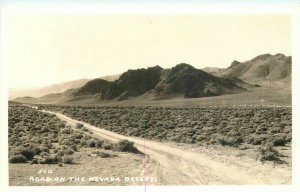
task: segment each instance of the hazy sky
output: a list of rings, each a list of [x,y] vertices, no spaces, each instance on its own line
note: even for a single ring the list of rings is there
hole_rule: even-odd
[[[8,16],[8,48],[9,88],[19,88],[36,87],[83,78],[94,78],[107,75],[119,74],[129,69],[134,69],[159,65],[164,68],[169,68],[183,62],[190,64],[197,68],[202,68],[207,66],[216,67],[228,67],[233,60],[243,61],[251,59],[258,55],[268,53],[275,54],[279,52],[291,56],[291,24],[290,17],[286,15],[191,15],[148,16],[138,15],[133,16],[93,15],[19,15]]]

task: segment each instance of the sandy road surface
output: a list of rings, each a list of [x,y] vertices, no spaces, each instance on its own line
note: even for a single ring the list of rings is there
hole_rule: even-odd
[[[148,155],[150,158],[156,160],[146,166],[145,173],[141,174],[149,177],[153,177],[157,179],[159,184],[182,184],[180,185],[193,184],[280,184],[284,182],[277,178],[266,180],[260,177],[257,177],[257,174],[248,174],[248,172],[236,166],[226,164],[226,162],[220,162],[213,159],[204,153],[195,152],[184,150],[158,142],[124,136],[110,131],[104,130],[83,122],[75,120],[62,114],[48,111],[44,111],[56,115],[61,119],[66,121],[71,124],[81,123],[87,128],[93,131],[95,135],[110,140],[114,142],[125,139],[135,142],[136,147],[141,151]],[[262,173],[265,170],[261,170]]]

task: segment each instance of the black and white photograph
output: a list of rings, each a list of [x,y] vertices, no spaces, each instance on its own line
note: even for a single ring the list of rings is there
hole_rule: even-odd
[[[293,34],[294,24],[293,14],[284,11],[276,12],[206,11],[177,12],[159,11],[131,11],[132,9],[109,12],[105,9],[87,9],[82,12],[67,7],[59,10],[45,6],[40,9],[19,7],[7,8],[5,18],[1,15],[2,32],[5,25],[5,54],[6,72],[7,104],[7,127],[0,132],[6,132],[8,183],[9,187],[42,186],[140,186],[144,191],[153,186],[216,186],[265,185],[292,186],[294,166],[293,124],[294,102],[293,89],[295,69]]]

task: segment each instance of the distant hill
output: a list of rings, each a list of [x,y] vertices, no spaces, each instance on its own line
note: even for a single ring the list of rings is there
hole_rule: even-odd
[[[33,89],[23,89],[25,90],[15,89],[9,90],[9,99],[13,99],[19,97],[41,97],[48,94],[59,93],[61,93],[69,89],[71,89],[78,88],[82,86],[87,82],[90,80],[88,79],[82,79],[78,80],[70,81],[58,84],[51,85],[44,87]]]
[[[79,89],[70,89],[61,93],[54,93],[48,94],[44,96],[40,97],[19,97],[11,101],[15,102],[26,103],[59,103],[64,102],[68,100],[73,97],[74,97],[74,93]]]
[[[231,66],[219,73],[218,76],[227,77],[236,77],[247,82],[257,82],[266,80],[271,81],[277,81],[289,79],[291,78],[291,56],[286,56],[282,54],[270,55],[272,54],[265,54],[256,57],[248,61],[244,62],[233,61]]]
[[[10,102],[14,102],[27,103],[36,103],[38,98],[31,97],[25,96],[27,97],[19,97],[13,100],[8,101]]]
[[[51,94],[62,93],[70,89],[76,89],[81,87],[89,81],[89,79],[80,79],[78,80],[70,81],[62,83],[51,85],[44,87],[33,89],[13,89],[9,90],[9,98],[10,100],[13,99],[20,97],[41,97],[45,95]],[[118,79],[119,75],[109,75],[111,76],[106,76],[100,78],[107,80],[108,81],[113,81],[117,79]]]

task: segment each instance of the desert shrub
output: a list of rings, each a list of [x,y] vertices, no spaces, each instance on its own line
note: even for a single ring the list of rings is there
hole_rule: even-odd
[[[39,155],[42,151],[40,147],[36,146],[31,146],[31,149],[36,153],[34,154]],[[48,148],[48,150],[49,150],[49,149]]]
[[[74,144],[78,144],[82,142],[81,141],[80,139],[75,139],[74,142]]]
[[[57,127],[58,125],[58,128],[63,128],[67,125],[66,124],[65,122],[62,122],[58,123]]]
[[[61,132],[63,134],[71,134],[71,129],[65,128],[66,129],[62,129]]]
[[[22,155],[28,160],[32,160],[35,154],[35,151],[32,149],[28,147],[25,148],[20,146],[21,147],[14,148],[16,149],[11,150],[11,153],[9,154],[14,155]]]
[[[200,141],[198,142],[205,141],[206,140],[206,136],[204,135],[197,135],[196,137],[196,141]]]
[[[274,147],[275,146],[285,146],[286,142],[285,138],[279,137],[275,137],[273,140]]]
[[[83,131],[85,132],[89,132],[91,130],[87,129],[89,128],[83,127]]]
[[[73,141],[69,138],[64,138],[60,140],[59,144],[62,145],[72,145],[73,143]]]
[[[83,134],[80,133],[76,133],[74,136],[75,139],[82,139],[83,138]]]
[[[114,146],[113,144],[106,141],[104,141],[102,145],[102,148],[106,150],[111,150],[115,147]]]
[[[71,129],[72,127],[73,126],[68,125],[64,128]]]
[[[104,142],[103,140],[96,140],[96,144],[95,147],[97,148],[101,148]]]
[[[54,164],[58,163],[59,160],[57,156],[45,156],[44,159],[44,164]]]
[[[68,148],[62,148],[64,149],[59,149],[56,153],[57,157],[63,157],[65,155],[70,155],[74,154],[74,151],[72,149]]]
[[[70,149],[74,151],[78,151],[78,148],[76,144],[74,144],[70,146]]]
[[[70,155],[65,155],[67,156],[63,156],[62,161],[63,163],[68,164],[73,164],[74,162],[74,157]]]
[[[31,164],[38,164],[38,159],[34,158],[33,160],[32,158]]]
[[[116,156],[112,154],[104,151],[97,151],[97,155],[102,158],[106,158],[113,157]]]
[[[181,139],[185,142],[182,143],[193,144],[195,143],[195,140],[191,138],[186,138],[188,139]]]
[[[74,151],[72,149],[68,148],[69,149],[65,149],[64,152],[65,155],[70,155],[74,154]]]
[[[259,160],[262,161],[275,161],[279,160],[278,155],[279,157],[279,154],[277,150],[273,147],[273,143],[268,142],[268,143],[263,144],[259,149]]]
[[[96,146],[96,140],[92,139],[89,139],[87,142],[87,146],[93,148]]]
[[[65,154],[64,150],[63,149],[59,149],[56,153],[57,156],[60,157],[64,156]]]
[[[120,140],[119,142],[115,144],[114,148],[116,151],[127,152],[137,153],[138,151],[138,149],[134,146],[134,142],[133,142],[126,140]]]
[[[49,148],[48,148],[44,146],[40,147],[41,152],[44,152],[49,153]]]
[[[101,148],[104,141],[103,140],[99,140],[95,138],[91,139],[89,139],[86,143],[88,144],[85,144],[89,147],[94,148]]]
[[[27,160],[25,156],[19,154],[17,155],[13,155],[9,158],[9,162],[12,163],[26,163]]]
[[[220,137],[216,138],[216,143],[218,144],[231,146],[237,146],[241,143],[242,143],[243,140],[239,137],[226,136],[224,137]]]
[[[40,144],[42,144],[43,140],[42,138],[38,138],[37,142]]]
[[[40,158],[42,159],[38,159],[38,163],[41,164],[46,164],[46,162],[45,158]]]
[[[44,142],[43,145],[45,148],[48,148],[48,150],[52,148],[52,143],[50,142]]]
[[[285,145],[287,142],[286,138],[286,134],[282,133],[278,133],[280,134],[275,134],[273,138],[272,137],[271,142],[273,142],[273,145],[276,146],[285,146]]]
[[[81,139],[81,145],[82,147],[87,146],[87,141],[85,139]]]
[[[288,133],[286,137],[286,140],[287,142],[291,142],[292,140],[292,133]]]
[[[256,145],[260,145],[265,141],[267,140],[269,136],[267,135],[259,135],[253,134],[249,136],[248,136],[246,140],[247,143],[250,144]]]
[[[85,133],[83,139],[88,140],[93,138],[89,135],[87,134],[86,134]]]
[[[176,135],[169,138],[171,141],[177,142],[180,142],[181,141],[181,137],[178,135]]]
[[[26,147],[30,147],[32,145],[30,143],[26,143],[22,146]]]
[[[214,140],[216,139],[211,139],[206,143],[209,144],[216,144],[218,140],[219,144],[224,145],[226,145],[225,139],[224,141],[221,137],[220,139]],[[223,144],[223,142],[224,142],[224,143]]]
[[[49,153],[45,152],[43,152],[39,154],[41,155],[39,156],[44,157],[49,155]]]
[[[76,128],[81,129],[84,125],[80,123],[77,123],[76,126]]]

